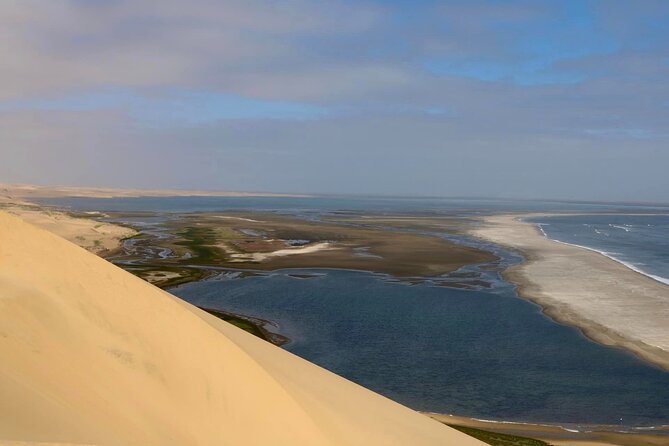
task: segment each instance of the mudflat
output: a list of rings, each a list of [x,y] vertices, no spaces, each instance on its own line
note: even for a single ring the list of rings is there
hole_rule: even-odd
[[[174,254],[163,259],[154,257],[139,259],[132,255],[117,260],[132,261],[135,266],[141,264],[146,268],[136,273],[143,277],[156,271],[180,271],[181,278],[190,274],[178,268],[195,265],[209,267],[267,271],[288,268],[338,268],[379,272],[401,278],[432,277],[448,273],[468,264],[495,261],[496,257],[489,252],[457,244],[434,235],[413,233],[398,227],[365,226],[347,221],[310,221],[297,217],[260,212],[187,213],[163,224],[161,238],[140,238],[136,240],[137,246],[158,246],[168,250]],[[450,227],[467,225],[466,221],[450,222]]]

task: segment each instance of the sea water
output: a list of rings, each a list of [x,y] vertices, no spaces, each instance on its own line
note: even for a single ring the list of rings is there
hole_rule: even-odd
[[[622,214],[606,215],[585,215],[544,217],[530,220],[539,224],[548,238],[588,248],[614,259],[637,271],[669,285],[669,215],[636,215]]]

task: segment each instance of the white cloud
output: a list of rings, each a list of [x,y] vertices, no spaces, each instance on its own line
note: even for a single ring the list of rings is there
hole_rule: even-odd
[[[301,47],[300,39],[363,32],[374,24],[381,12],[378,8],[359,6],[352,9],[341,4],[306,1],[284,1],[195,0],[187,3],[175,0],[157,1],[144,0],[90,1],[14,0],[0,4],[0,57],[3,61],[3,69],[0,73],[0,97],[26,96],[103,86],[150,87],[172,85],[185,85],[232,90],[244,75],[263,73],[268,77],[272,70],[284,68],[296,58],[301,60],[301,69],[311,55]]]
[[[653,3],[645,13],[635,2],[616,12],[600,10],[602,33],[620,40],[619,50],[559,60],[542,69],[553,73],[586,72],[585,80],[572,84],[519,85],[505,81],[485,82],[472,77],[432,74],[425,67],[423,58],[449,57],[491,60],[512,68],[522,63],[523,51],[514,45],[528,33],[541,36],[544,28],[534,26],[563,4],[522,1],[502,7],[495,1],[440,2],[406,16],[391,5],[349,1],[191,0],[8,0],[0,4],[0,180],[117,185],[300,191],[466,194],[546,195],[576,198],[579,188],[588,190],[592,198],[632,197],[627,191],[642,190],[650,200],[661,198],[669,186],[658,174],[659,166],[669,163],[666,147],[669,130],[666,29],[641,30],[644,16],[659,16],[667,3]],[[326,110],[310,120],[264,119],[268,113],[246,114],[252,118],[215,121],[221,116],[235,116],[218,104],[205,102],[212,91],[265,101],[287,101],[301,110]],[[118,91],[131,97],[87,102],[78,112],[64,106],[64,98]],[[156,120],[171,116],[163,125],[146,126],[138,117],[160,107]],[[199,106],[211,108],[206,120],[191,120],[182,117]],[[50,99],[48,111],[27,100],[18,108],[16,99]],[[179,92],[197,91],[198,102],[184,104]],[[572,32],[551,21],[556,38]],[[578,31],[568,42],[572,45],[589,36]],[[633,8],[635,27],[621,19]],[[298,176],[284,175],[297,164],[302,167]]]

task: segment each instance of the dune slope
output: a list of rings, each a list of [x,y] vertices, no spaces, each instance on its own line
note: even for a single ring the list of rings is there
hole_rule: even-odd
[[[242,331],[203,312],[57,236],[0,211],[0,443],[13,441],[108,445],[243,445],[478,445],[482,443],[363,388]]]

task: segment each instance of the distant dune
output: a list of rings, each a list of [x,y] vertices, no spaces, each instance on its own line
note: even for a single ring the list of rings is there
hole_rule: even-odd
[[[348,381],[215,318],[61,238],[0,211],[0,444],[27,442],[120,445],[481,445],[478,441]]]
[[[265,192],[208,191],[198,190],[166,189],[109,188],[68,186],[46,186],[27,184],[0,184],[0,203],[7,200],[14,201],[21,199],[39,198],[72,197],[108,198],[123,197],[155,197],[178,196],[208,196],[231,197],[306,197],[310,195],[294,194],[288,194]]]

